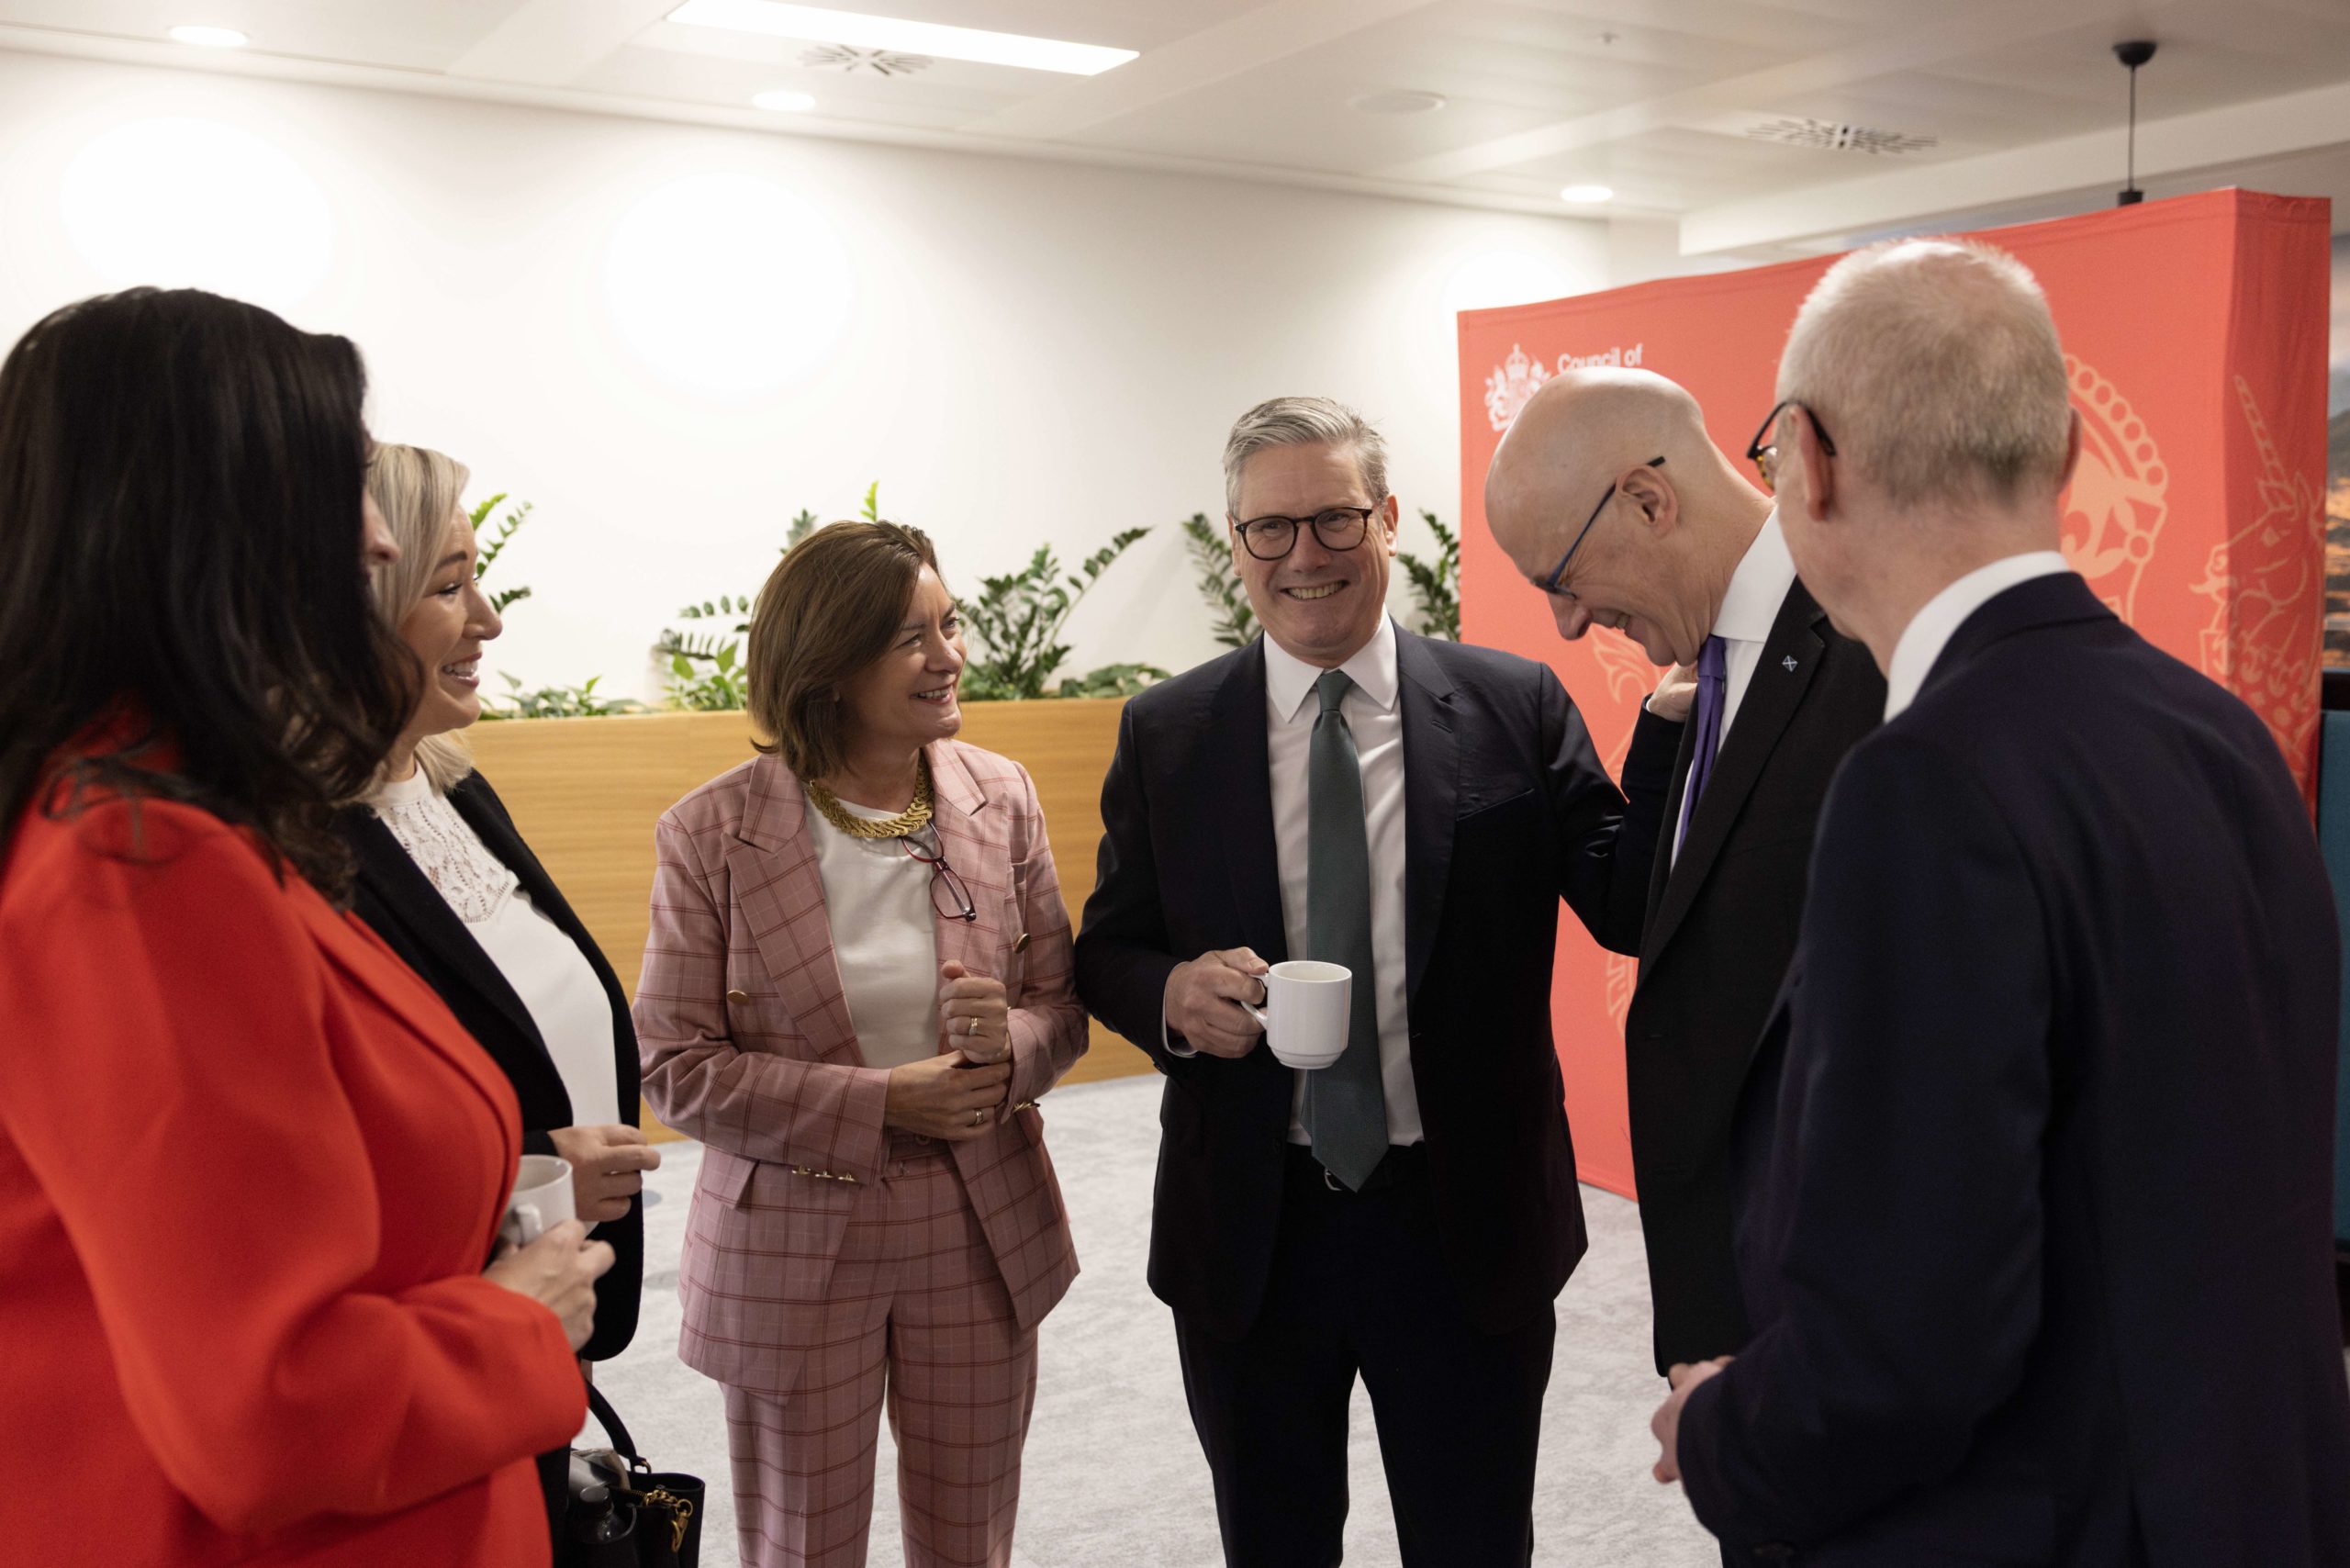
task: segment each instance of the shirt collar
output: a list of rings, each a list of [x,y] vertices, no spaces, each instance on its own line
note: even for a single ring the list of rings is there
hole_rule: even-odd
[[[1767,641],[1784,601],[1797,575],[1774,507],[1745,552],[1731,578],[1711,632],[1728,640],[1761,643]]]
[[[1950,583],[1919,609],[1897,643],[1887,677],[1886,721],[1892,720],[1912,704],[1953,634],[1982,606],[2009,588],[2040,577],[2070,571],[2070,565],[2059,551],[2038,551],[2005,557],[1980,566]]]
[[[1397,634],[1393,618],[1383,617],[1369,640],[1340,666],[1375,708],[1382,711],[1392,709],[1398,695]],[[1268,635],[1264,639],[1269,709],[1278,722],[1285,723],[1294,719],[1325,671],[1294,656]]]

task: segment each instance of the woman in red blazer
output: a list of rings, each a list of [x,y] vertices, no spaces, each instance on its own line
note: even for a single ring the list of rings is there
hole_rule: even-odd
[[[40,1497],[17,1513],[0,1558],[52,1564],[427,1564],[504,1568],[551,1555],[531,1456],[577,1430],[585,1400],[573,1357],[610,1252],[568,1225],[485,1270],[520,1145],[512,1091],[433,994],[330,897],[350,875],[326,824],[331,801],[363,786],[408,704],[368,613],[362,575],[363,374],[347,341],[300,334],[267,312],[207,295],[140,290],[69,306],[32,329],[0,370],[0,1427]],[[377,518],[366,529],[374,559],[394,554]]]

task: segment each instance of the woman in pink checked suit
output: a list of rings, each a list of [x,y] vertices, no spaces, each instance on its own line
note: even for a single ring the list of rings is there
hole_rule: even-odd
[[[707,1145],[680,1267],[683,1361],[724,1385],[743,1562],[759,1568],[863,1564],[870,1519],[875,1440],[885,1397],[899,1450],[903,1536],[909,1565],[1004,1565],[1011,1558],[1021,1453],[1035,1389],[1036,1327],[1077,1273],[1073,1245],[1035,1103],[1086,1048],[1087,1025],[1071,986],[1070,934],[1034,787],[1019,764],[957,741],[962,631],[926,536],[890,523],[826,526],[789,551],[762,589],[748,637],[751,716],[772,744],[679,801],[660,820],[648,945],[634,1006],[647,1102],[665,1123]]]

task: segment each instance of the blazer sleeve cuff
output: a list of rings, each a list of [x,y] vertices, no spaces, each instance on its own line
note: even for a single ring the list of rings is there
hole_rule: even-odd
[[[1164,1007],[1162,1003],[1161,1021],[1161,1047],[1169,1056],[1186,1060],[1196,1058],[1200,1054],[1197,1049],[1182,1042],[1182,1037],[1173,1034],[1167,1021]]]
[[[1009,1017],[1012,1059],[1012,1070],[1005,1104],[1008,1109],[1037,1100],[1049,1092],[1086,1047],[1087,1019],[1081,1009],[1073,1005],[1050,1009],[1013,1009]]]
[[[1661,799],[1670,789],[1673,766],[1677,757],[1684,722],[1659,718],[1643,705],[1639,711],[1623,767],[1623,793],[1650,792]]]

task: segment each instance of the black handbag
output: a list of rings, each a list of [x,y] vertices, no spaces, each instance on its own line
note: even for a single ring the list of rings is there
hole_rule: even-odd
[[[555,1568],[698,1568],[705,1484],[699,1476],[652,1471],[607,1398],[591,1384],[587,1391],[590,1409],[612,1446],[603,1450],[572,1450],[568,1500],[562,1536],[554,1542]]]

